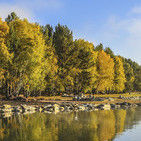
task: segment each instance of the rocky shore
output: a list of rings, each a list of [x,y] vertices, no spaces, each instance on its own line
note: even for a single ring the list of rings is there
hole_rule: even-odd
[[[136,103],[136,104],[125,102],[112,104],[104,103],[106,104],[101,104],[85,103],[81,104],[83,103],[78,104],[78,103],[67,102],[63,102],[61,103],[48,103],[41,105],[30,105],[26,104],[14,105],[5,104],[0,106],[0,116],[1,118],[5,118],[10,117],[15,114],[29,114],[37,112],[50,113],[55,113],[55,114],[59,112],[63,112],[80,111],[91,111],[102,110],[119,109],[126,109],[132,107],[141,106],[141,103]]]

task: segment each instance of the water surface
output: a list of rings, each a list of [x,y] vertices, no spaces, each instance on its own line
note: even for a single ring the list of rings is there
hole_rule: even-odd
[[[62,113],[54,114],[36,113],[28,115],[15,115],[11,117],[7,118],[2,118],[1,116],[0,123],[0,140],[5,141],[105,141],[109,140],[118,141],[141,141],[141,107],[136,107],[138,108],[134,108],[126,110],[121,109],[119,110],[112,110],[104,111],[104,110],[89,112],[80,112]]]

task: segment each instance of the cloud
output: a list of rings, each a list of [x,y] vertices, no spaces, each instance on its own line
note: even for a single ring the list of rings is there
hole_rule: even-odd
[[[6,2],[0,2],[0,18],[1,16],[4,20],[7,16],[7,15],[14,11],[15,12],[16,12],[19,17],[24,18],[26,17],[30,21],[35,22],[37,20],[36,16],[36,12],[46,11],[47,12],[56,11],[63,7],[64,5],[61,0],[22,0],[24,1],[18,0],[14,0],[14,1],[10,3],[5,1]]]
[[[17,12],[17,15],[21,18],[25,18],[25,17],[31,21],[34,21],[32,18],[34,15],[32,11],[27,8],[24,8],[18,5],[13,5],[5,4],[1,4],[0,7],[0,17],[4,20],[8,15],[9,14],[14,11],[16,14]]]
[[[107,22],[103,27],[101,32],[101,37],[105,43],[105,40],[110,41],[111,45],[116,47],[116,51],[114,51],[128,58],[131,58],[136,61],[140,64],[141,64],[141,59],[140,55],[141,49],[141,18],[129,17],[131,18],[125,19],[119,19],[118,17],[114,16],[115,17],[111,16],[107,21]]]
[[[138,6],[134,7],[131,11],[132,13],[137,14],[141,14],[141,6]]]

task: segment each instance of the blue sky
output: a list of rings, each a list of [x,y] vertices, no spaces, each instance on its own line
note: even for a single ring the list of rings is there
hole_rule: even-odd
[[[22,18],[26,17],[32,22],[37,22],[43,25],[50,24],[54,26],[58,23],[64,24],[68,26],[73,32],[75,38],[84,38],[84,39],[94,43],[94,45],[101,43],[103,43],[104,47],[110,47],[115,53],[131,59],[141,64],[141,0],[0,0],[0,17],[5,18],[10,12],[14,11]]]

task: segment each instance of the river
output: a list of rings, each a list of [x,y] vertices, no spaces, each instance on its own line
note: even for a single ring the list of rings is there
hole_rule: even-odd
[[[22,114],[13,116],[8,118],[3,118],[1,115],[0,122],[0,140],[3,141],[110,141],[108,140],[117,141],[141,141],[141,107],[132,108],[125,110],[122,109],[118,110],[103,110],[88,112],[72,112],[68,113],[68,112],[54,114],[42,113],[35,113],[27,115]]]

